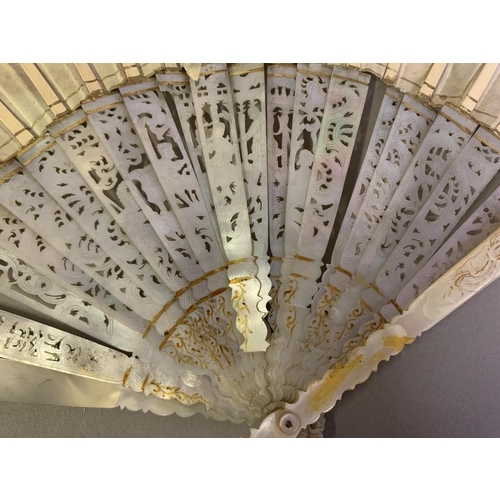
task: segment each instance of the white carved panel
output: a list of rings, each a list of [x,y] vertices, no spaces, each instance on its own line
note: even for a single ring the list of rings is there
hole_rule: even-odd
[[[171,113],[155,82],[138,86],[121,88],[125,103],[134,123],[135,127],[176,218],[182,229],[191,250],[191,253],[205,273],[224,265],[224,260],[207,207],[203,198],[203,193]]]
[[[1,185],[0,189],[3,205],[42,237],[53,244],[67,258],[109,291],[117,298],[140,316],[146,319],[152,319],[159,307],[143,289],[136,286],[132,280],[96,243],[50,196],[27,172],[19,172]]]
[[[268,170],[270,245],[273,256],[284,257],[284,242],[286,207],[286,197],[288,182],[288,172],[294,107],[297,69],[295,65],[270,65],[267,70],[267,143],[268,151],[267,156]]]
[[[295,118],[293,122],[289,161],[288,184],[286,200],[285,235],[285,254],[290,257],[297,253],[302,218],[304,211],[314,157],[318,141],[332,71],[331,67],[320,64],[298,64],[297,69],[294,108],[293,112]]]
[[[25,318],[0,310],[0,355],[4,358],[67,373],[109,382],[120,383],[128,363],[128,359],[125,355],[76,336]]]

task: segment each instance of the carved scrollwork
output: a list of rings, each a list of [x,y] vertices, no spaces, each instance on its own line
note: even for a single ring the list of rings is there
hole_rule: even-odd
[[[153,66],[113,65],[80,65],[90,96],[79,106],[77,95],[59,120],[10,134],[20,145],[26,134],[43,134],[0,168],[0,294],[54,324],[66,323],[76,336],[9,313],[0,313],[0,356],[67,374],[91,377],[114,388],[105,393],[124,407],[185,415],[199,413],[236,422],[263,422],[257,435],[319,435],[320,417],[346,391],[365,379],[371,371],[500,274],[499,138],[466,115],[469,88],[449,76],[482,73],[476,64],[461,72],[457,65],[211,64],[163,65],[156,75]],[[449,96],[459,107],[448,105],[442,91],[454,87],[463,97]],[[410,97],[367,76],[367,72],[417,97]],[[480,109],[497,91],[487,88],[477,102]],[[120,87],[114,92],[91,93],[112,83]],[[63,96],[62,87],[51,77],[49,86]],[[25,88],[46,88],[42,78]],[[364,158],[354,161],[368,144]]]

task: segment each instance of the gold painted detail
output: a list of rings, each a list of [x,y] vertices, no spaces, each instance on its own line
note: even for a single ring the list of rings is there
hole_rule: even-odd
[[[347,364],[338,366],[334,369],[330,373],[311,394],[308,399],[308,403],[311,409],[315,412],[322,412],[327,407],[337,391],[350,373],[362,364],[364,357],[360,354]]]
[[[132,368],[130,365],[125,372],[123,378],[122,383],[124,387],[126,383],[131,372]]]
[[[229,75],[231,76],[244,75],[251,73],[258,72],[263,72],[264,70],[263,66],[254,68],[246,69],[235,69],[233,70],[229,69]]]
[[[80,125],[87,122],[88,121],[87,116],[86,116],[74,122],[73,122],[61,131],[51,133],[52,137],[56,138],[60,137],[69,132]],[[68,117],[64,116],[60,121],[64,121]],[[57,121],[52,124],[52,128],[56,123],[57,125]]]
[[[11,172],[2,178],[0,180],[0,185],[1,185],[8,181],[13,177],[22,171],[24,167],[22,166],[21,166]]]
[[[204,370],[210,370],[216,377],[230,366],[234,366],[236,362],[236,354],[239,350],[239,342],[235,335],[234,312],[229,304],[229,298],[224,295],[220,295],[205,303],[196,311],[188,316],[176,329],[169,342],[165,346],[165,352],[179,364],[195,366]]]
[[[317,76],[325,78],[329,78],[333,75],[331,73],[327,73],[312,71],[298,68],[297,71],[299,73],[309,75]]]
[[[374,320],[369,323],[365,325],[359,330],[357,336],[347,342],[344,347],[340,359],[337,361],[340,363],[346,363],[350,356],[353,350],[358,347],[366,345],[366,342],[370,335],[376,331],[385,327],[387,323],[379,314],[376,314]]]
[[[325,289],[324,293],[319,300],[317,306],[316,315],[309,325],[309,335],[310,341],[317,345],[327,339],[331,329],[331,316],[335,306],[341,295],[341,292],[335,287],[331,285],[325,285]]]
[[[336,268],[335,266],[335,270],[340,272],[346,275],[351,278],[353,276],[351,272],[341,267],[337,266]]]
[[[124,98],[137,94],[143,93],[148,91],[151,90],[157,89],[159,83],[155,80],[151,80],[151,86],[146,87],[146,86],[143,87],[129,92],[125,92],[121,94],[122,98]],[[122,87],[126,87],[132,85],[128,82]],[[151,79],[145,79],[143,83],[147,82]]]
[[[153,327],[163,314],[185,293],[196,285],[206,280],[212,276],[227,269],[228,265],[227,264],[224,266],[222,266],[206,273],[205,275],[192,281],[187,285],[177,291],[172,299],[163,306],[153,318],[147,327],[143,335],[143,338],[146,338]],[[195,306],[201,302],[207,298],[201,298]]]
[[[399,353],[403,348],[406,344],[410,344],[414,342],[415,338],[404,337],[400,337],[395,335],[388,337],[384,337],[383,342],[384,347],[391,347],[395,349]]]
[[[159,351],[162,351],[166,344],[170,338],[175,332],[176,328],[192,313],[204,302],[212,298],[225,292],[226,290],[225,288],[221,288],[216,290],[210,294],[200,299],[194,304],[190,307],[187,310],[177,321],[175,325],[165,334],[165,338],[159,347]]]
[[[358,319],[368,312],[372,312],[370,308],[366,302],[361,299],[358,307],[355,308],[350,314],[344,327],[335,334],[335,340],[339,341],[350,332]]]
[[[193,394],[188,394],[184,392],[180,391],[180,387],[168,386],[164,386],[154,380],[149,383],[152,388],[152,393],[156,396],[165,399],[175,399],[183,404],[187,405],[191,405],[197,403],[203,403],[208,406],[210,405],[209,401],[205,399],[197,393]]]

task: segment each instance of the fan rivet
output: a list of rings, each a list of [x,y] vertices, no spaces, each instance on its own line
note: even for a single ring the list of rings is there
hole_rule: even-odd
[[[299,428],[299,424],[300,424],[299,420],[295,414],[291,412],[284,412],[280,417],[278,423],[280,431],[285,434],[290,435],[295,433]]]

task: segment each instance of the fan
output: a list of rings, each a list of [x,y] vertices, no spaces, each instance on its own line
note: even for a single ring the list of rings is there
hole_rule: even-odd
[[[30,398],[70,405],[116,407],[187,416],[199,412],[216,419],[260,426],[253,436],[318,435],[322,414],[330,409],[345,391],[366,379],[374,369],[497,277],[500,233],[500,141],[498,137],[500,68],[490,64],[259,64],[99,65],[0,65],[0,160],[0,291],[3,307],[0,316],[0,367],[6,380],[19,380],[13,390],[21,400],[31,391],[28,381],[51,370],[53,394]]]

